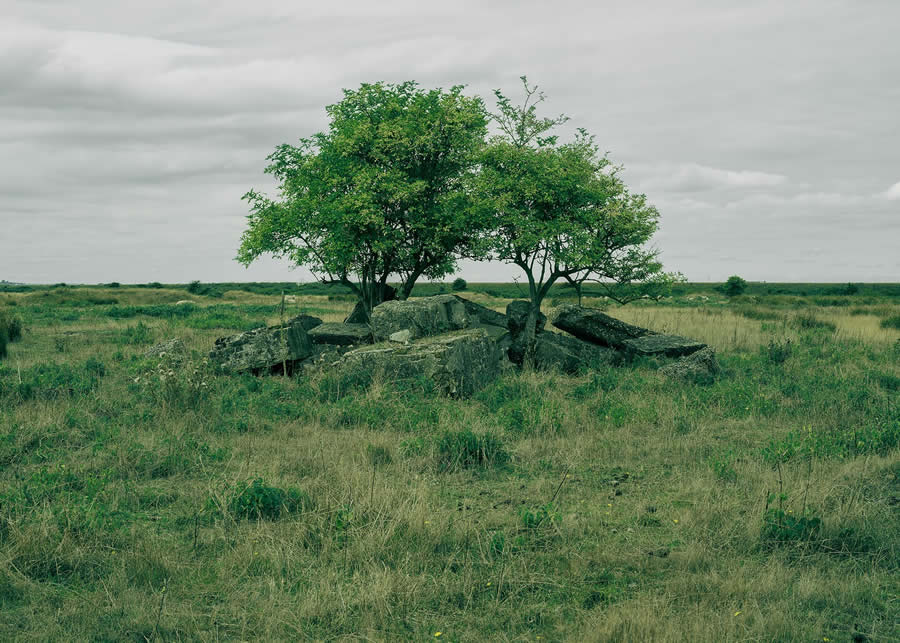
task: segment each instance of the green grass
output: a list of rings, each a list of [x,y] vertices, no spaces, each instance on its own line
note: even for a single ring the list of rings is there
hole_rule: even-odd
[[[328,375],[301,379],[219,375],[204,359],[216,337],[280,319],[281,284],[258,285],[258,291],[207,295],[202,284],[189,293],[182,287],[49,288],[4,292],[0,310],[15,312],[23,330],[0,366],[0,640],[429,639],[461,640],[819,640],[897,640],[900,467],[900,332],[886,321],[900,314],[898,302],[860,287],[857,295],[817,292],[746,295],[729,302],[707,288],[707,300],[677,294],[671,301],[609,309],[621,318],[708,341],[718,350],[723,376],[696,384],[665,379],[651,360],[570,377],[557,373],[507,373],[467,401],[436,396],[425,382],[355,381]],[[289,310],[340,320],[353,304],[341,292],[304,293]],[[502,310],[516,285],[469,285],[467,295]],[[189,360],[143,358],[147,345],[175,337],[186,342]],[[846,307],[819,299],[849,299]]]

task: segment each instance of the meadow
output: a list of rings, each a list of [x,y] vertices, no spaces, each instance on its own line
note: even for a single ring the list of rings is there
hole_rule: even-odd
[[[745,295],[728,299],[712,284],[680,284],[670,298],[618,306],[590,295],[584,301],[628,322],[704,340],[717,350],[722,375],[700,381],[667,380],[650,359],[569,375],[550,372],[509,372],[468,400],[436,396],[425,382],[377,381],[362,389],[329,374],[295,378],[221,375],[204,360],[215,338],[302,313],[340,322],[354,304],[347,292],[293,284],[193,284],[188,285],[9,287],[0,288],[0,317],[21,321],[21,336],[0,359],[0,640],[111,640],[792,641],[900,641],[900,287],[892,284],[752,284]],[[474,284],[460,294],[501,311],[519,290],[512,284]],[[190,359],[142,357],[148,346],[176,336],[186,342]],[[572,291],[559,287],[548,304],[572,301]],[[449,285],[425,284],[414,295],[449,291]],[[282,292],[291,296],[282,313]]]

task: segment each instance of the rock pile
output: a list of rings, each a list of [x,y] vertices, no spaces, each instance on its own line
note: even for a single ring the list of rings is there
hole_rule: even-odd
[[[509,303],[505,315],[453,294],[410,300],[384,302],[373,309],[368,322],[323,323],[319,318],[302,315],[282,325],[218,339],[209,357],[226,371],[259,373],[289,365],[291,370],[326,369],[361,381],[379,373],[395,380],[422,378],[430,380],[440,392],[455,396],[468,396],[496,377],[503,366],[522,365],[525,359],[526,327],[531,303],[520,300]],[[597,310],[568,305],[551,311],[549,322],[563,333],[545,330],[548,318],[541,313],[536,320],[534,366],[540,369],[554,368],[570,374],[595,365],[621,362],[628,354],[678,359],[660,370],[673,377],[692,377],[704,373],[715,374],[718,370],[714,352],[704,344],[678,336],[658,333],[617,320]]]

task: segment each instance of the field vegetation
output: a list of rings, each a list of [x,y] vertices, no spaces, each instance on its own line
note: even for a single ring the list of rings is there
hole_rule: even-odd
[[[279,321],[285,292],[287,315],[305,313],[340,322],[357,300],[349,290],[315,284],[194,284],[0,288],[0,320],[17,320],[17,337],[0,360],[0,640],[372,640],[887,641],[900,639],[900,328],[900,287],[892,284],[748,284],[741,295],[726,296],[721,284],[674,284],[671,297],[617,306],[585,284],[584,303],[633,323],[698,339],[715,347],[724,371],[718,378],[687,382],[665,379],[650,359],[570,376],[549,372],[509,372],[468,400],[437,397],[425,382],[377,381],[362,389],[336,377],[221,376],[204,359],[216,337]],[[467,284],[463,295],[499,310],[528,291],[515,284]],[[191,356],[142,357],[148,346],[175,336],[185,341]],[[557,285],[547,294],[550,305],[575,301],[575,289]],[[450,283],[416,284],[412,296],[451,292]]]

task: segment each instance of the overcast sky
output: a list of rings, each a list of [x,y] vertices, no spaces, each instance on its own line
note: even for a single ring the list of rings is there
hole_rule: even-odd
[[[493,87],[517,97],[522,73],[547,93],[547,116],[562,112],[594,134],[634,191],[646,193],[662,214],[656,241],[666,266],[696,281],[724,280],[730,274],[766,281],[900,281],[900,0],[667,0],[618,2],[557,0],[317,2],[190,0],[135,3],[106,0],[3,0],[0,24],[0,280],[40,282],[310,280],[307,272],[268,259],[246,269],[233,260],[248,210],[239,197],[251,187],[270,190],[264,159],[279,143],[293,142],[326,126],[324,107],[361,82],[415,80],[426,87],[462,84],[488,99]],[[495,264],[464,264],[460,274],[471,281],[508,280],[517,271]]]

